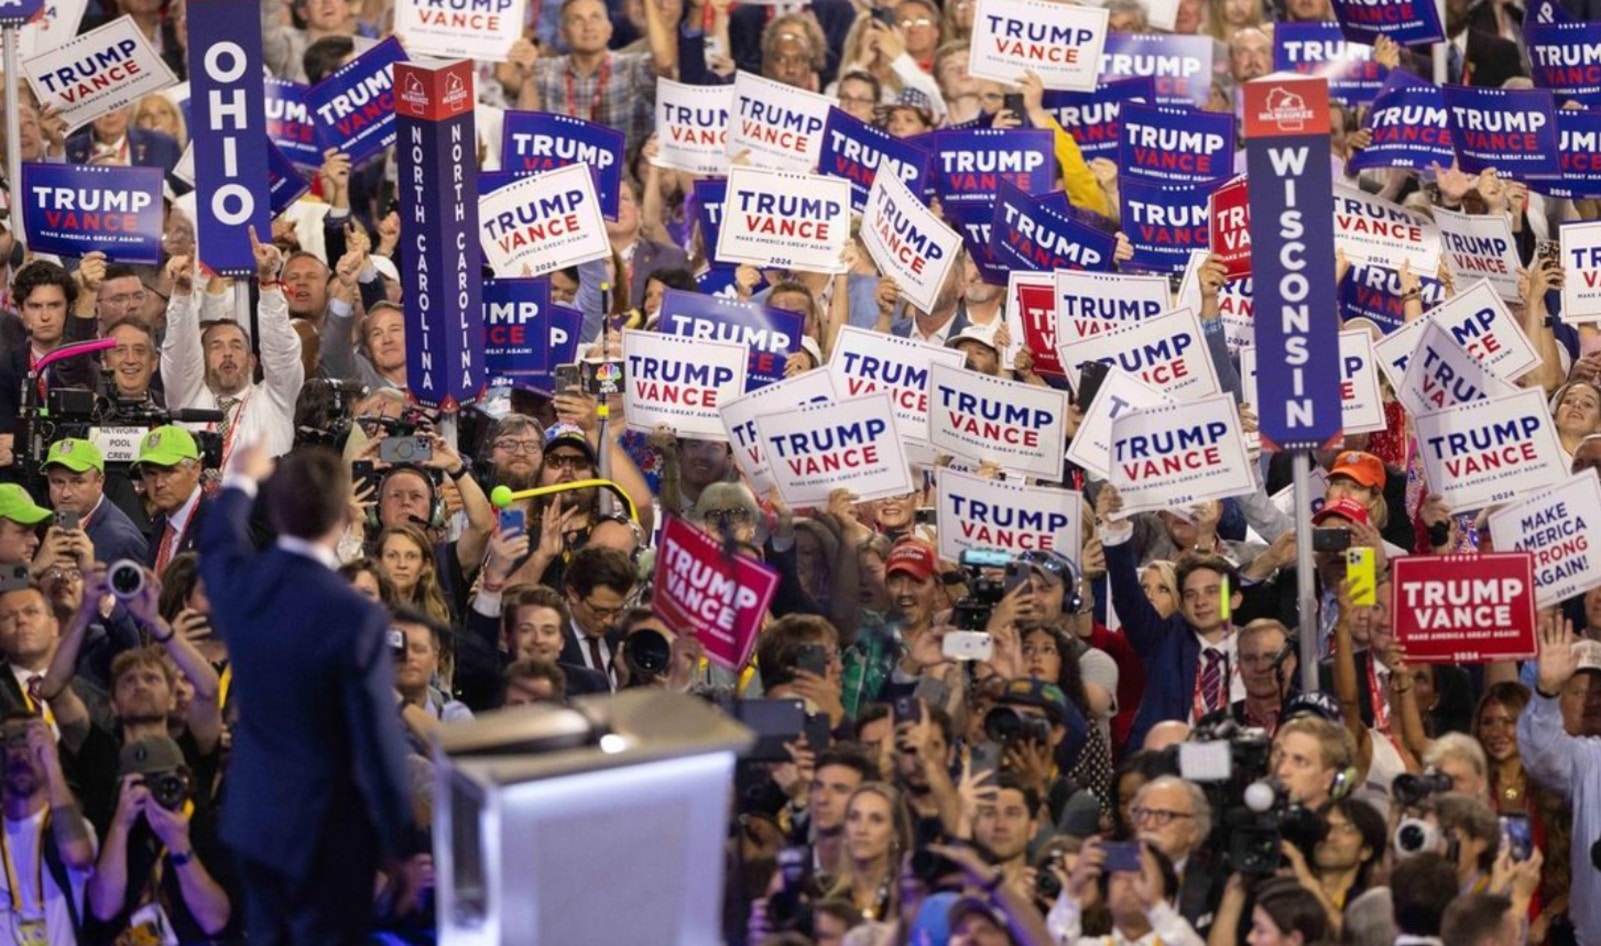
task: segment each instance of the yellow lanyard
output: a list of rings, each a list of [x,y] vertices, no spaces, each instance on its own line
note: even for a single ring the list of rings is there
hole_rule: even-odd
[[[0,858],[3,862],[4,872],[10,898],[11,910],[14,916],[22,917],[25,913],[16,869],[12,859],[6,832],[0,826]],[[38,908],[37,915],[42,917],[44,913],[43,868],[43,849],[50,826],[50,813],[47,808],[42,818],[36,848],[36,884],[35,891],[38,898]]]
[[[219,678],[219,689],[218,702],[219,712],[226,713],[232,679],[230,662],[222,668]]]
[[[29,712],[40,716],[50,727],[55,728],[54,716],[47,703],[42,700],[36,701],[29,687],[24,686],[22,690],[25,702]]]

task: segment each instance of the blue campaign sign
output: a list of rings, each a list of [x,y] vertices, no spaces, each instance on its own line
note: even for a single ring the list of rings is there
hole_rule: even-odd
[[[550,374],[550,332],[549,324],[550,288],[547,278],[501,278],[485,277],[482,286],[482,316],[485,329],[484,364],[490,378],[540,376]]]
[[[1124,267],[1162,273],[1179,273],[1185,271],[1192,250],[1206,250],[1209,244],[1209,197],[1217,183],[1166,187],[1124,176],[1119,182],[1122,230],[1133,246],[1134,256]]]
[[[394,64],[407,60],[407,53],[396,38],[391,36],[340,68],[307,91],[305,99],[316,127],[318,149],[336,148],[349,155],[353,165],[362,163],[396,141]]]
[[[202,51],[190,72],[192,119],[189,126],[193,150],[196,197],[196,239],[201,264],[212,273],[230,277],[249,277],[257,271],[252,246],[239,235],[251,226],[264,239],[270,234],[272,217],[267,150],[259,145],[266,134],[264,103],[262,38],[258,5],[253,9],[253,0],[196,0],[188,6],[188,30],[197,51]]]
[[[736,277],[739,267],[735,265],[723,264],[713,264],[695,276],[697,291],[702,294],[721,298],[738,299]],[[752,289],[752,293],[759,292],[768,285],[764,277],[759,279]]]
[[[1131,102],[1152,104],[1156,102],[1156,79],[1147,76],[1104,82],[1093,92],[1080,92],[1047,90],[1043,97],[1043,107],[1074,139],[1086,161],[1099,157],[1117,160],[1120,143],[1121,112],[1124,105]]]
[[[989,241],[997,259],[1014,269],[1047,272],[1059,269],[1110,271],[1116,244],[1115,235],[1098,230],[1062,213],[1003,181],[1000,196],[995,206]]]
[[[930,136],[934,144],[933,183],[936,194],[945,206],[974,205],[992,207],[1003,185],[1019,188],[1027,194],[1042,194],[1051,190],[1056,176],[1053,147],[1053,132],[1048,129],[981,129],[966,131],[940,131]]]
[[[1436,0],[1330,0],[1336,19],[1350,39],[1370,44],[1380,36],[1387,36],[1403,47],[1444,41],[1444,32]]]
[[[914,194],[921,195],[927,188],[930,157],[926,149],[861,121],[838,108],[831,108],[823,130],[823,142],[819,157],[818,171],[825,175],[842,178],[851,182],[852,210],[859,213],[864,209],[869,191],[878,171],[889,168]]]
[[[802,315],[752,303],[669,289],[663,294],[660,313],[659,332],[693,339],[741,343],[750,346],[745,389],[747,393],[783,379],[787,356],[799,351],[805,321]]]
[[[1182,107],[1130,104],[1123,109],[1118,163],[1122,175],[1164,185],[1195,184],[1234,176],[1234,118],[1233,114],[1211,112]]]
[[[1154,79],[1157,103],[1171,105],[1191,104],[1198,107],[1206,105],[1210,99],[1215,41],[1208,35],[1146,34],[1108,32],[1103,50],[1101,76],[1104,82],[1118,78],[1150,77]]]
[[[991,241],[994,218],[994,210],[989,206],[957,207],[944,206],[944,218],[962,237],[964,246],[978,270],[983,281],[991,285],[1006,286],[1009,281],[1009,267],[996,253]]]
[[[46,163],[22,164],[22,214],[30,251],[77,258],[96,250],[104,252],[109,261],[137,265],[157,265],[161,260],[161,238],[164,218],[163,174],[160,168],[96,166]]]
[[[1561,175],[1559,179],[1530,181],[1530,188],[1550,196],[1569,199],[1601,197],[1601,110],[1583,110],[1559,109],[1555,114],[1558,131],[1558,147]]]
[[[1329,356],[1339,350],[1329,103],[1327,83],[1320,79],[1272,77],[1246,82],[1243,92],[1252,247],[1273,247],[1276,251],[1252,253],[1253,304],[1259,392],[1270,392],[1257,407],[1264,444],[1276,449],[1322,449],[1341,434],[1343,425],[1339,359]]]
[[[1409,168],[1422,171],[1431,170],[1435,162],[1447,168],[1455,158],[1448,113],[1442,88],[1402,70],[1391,72],[1373,103],[1365,127],[1371,130],[1371,145],[1352,156],[1347,163],[1348,167],[1358,171],[1383,168]]]
[[[265,141],[264,146],[268,159],[268,188],[272,215],[276,217],[284,212],[310,188],[309,182],[301,173],[298,167],[271,141]]]
[[[1519,180],[1556,176],[1560,171],[1557,149],[1558,137],[1552,92],[1542,89],[1518,89],[1482,88],[1448,85],[1444,89],[1453,145],[1462,171],[1475,175],[1492,166],[1500,175]]]
[[[1530,23],[1525,32],[1534,85],[1554,92],[1558,102],[1577,101],[1586,107],[1601,107],[1601,22],[1568,22]]]
[[[0,27],[10,28],[23,26],[37,15],[44,8],[44,0],[0,0]]]
[[[592,170],[603,215],[610,220],[617,219],[626,144],[625,134],[607,126],[564,115],[530,111],[507,111],[504,116],[501,162],[501,171],[521,176],[553,170],[575,164],[585,164]]]
[[[1274,51],[1274,72],[1293,72],[1329,79],[1331,98],[1351,107],[1369,105],[1382,87],[1388,71],[1372,58],[1372,45],[1348,40],[1338,24],[1327,22],[1278,23],[1273,29]]]
[[[471,61],[460,61],[436,68],[403,62],[395,66],[394,124],[402,145],[396,149],[401,216],[405,221],[402,243],[408,390],[421,404],[451,412],[477,398],[487,382],[484,366],[485,331],[482,302],[477,177],[466,171],[476,150]]]
[[[290,160],[304,167],[319,168],[323,162],[322,153],[317,144],[316,129],[306,102],[306,93],[310,90],[306,85],[274,77],[264,79],[264,103],[268,135]]]
[[[1532,25],[1574,22],[1573,16],[1566,11],[1557,0],[1534,0],[1528,6],[1528,11],[1525,21],[1525,39],[1528,40],[1527,31]]]
[[[1388,335],[1404,325],[1404,302],[1399,274],[1385,267],[1355,263],[1339,286],[1339,301],[1342,321],[1348,323],[1355,319],[1368,319]],[[1426,312],[1445,300],[1444,285],[1435,276],[1419,274],[1421,299]]]
[[[696,211],[695,215],[700,228],[700,242],[708,259],[714,260],[727,193],[727,179],[700,179],[693,182],[693,200]]]

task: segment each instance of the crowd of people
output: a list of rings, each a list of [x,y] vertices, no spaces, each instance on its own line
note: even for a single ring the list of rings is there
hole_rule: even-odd
[[[434,941],[433,737],[482,713],[650,687],[728,700],[802,700],[809,720],[778,761],[741,761],[726,843],[725,941],[759,946],[1200,946],[1559,946],[1601,943],[1601,672],[1601,586],[1540,612],[1536,659],[1460,665],[1411,661],[1392,629],[1390,564],[1399,557],[1490,551],[1484,510],[1449,509],[1422,473],[1409,414],[1384,384],[1386,428],[1315,453],[1327,490],[1310,518],[1269,499],[1290,481],[1288,455],[1253,455],[1252,493],[1127,516],[1117,489],[1071,464],[1039,482],[1082,492],[1080,547],[1022,553],[986,572],[942,559],[930,508],[942,460],[915,473],[916,492],[867,502],[841,488],[815,509],[752,490],[728,442],[630,428],[625,407],[575,386],[511,386],[444,416],[408,391],[403,238],[391,153],[358,165],[330,149],[304,197],[251,242],[255,279],[212,277],[197,266],[193,194],[172,173],[186,142],[185,109],[156,94],[72,128],[23,89],[15,148],[24,161],[161,167],[170,177],[160,265],[44,257],[0,221],[0,659],[1,940],[20,944]],[[961,352],[974,373],[1066,388],[1008,326],[1006,290],[967,245],[928,312],[914,307],[854,238],[841,274],[729,265],[720,281],[698,217],[694,174],[661,166],[653,107],[657,78],[725,84],[739,69],[835,99],[838,108],[901,139],[952,126],[1055,129],[1055,185],[1081,221],[1119,230],[1119,166],[1085,156],[1032,74],[1015,87],[968,74],[975,0],[823,0],[774,6],[715,0],[535,3],[505,62],[477,64],[479,115],[532,108],[602,123],[627,136],[627,167],[607,258],[549,273],[552,300],[583,310],[580,358],[617,358],[620,329],[655,330],[665,291],[711,291],[804,316],[805,336],[784,374],[825,370],[846,325]],[[1344,169],[1371,139],[1365,108],[1332,106],[1336,175],[1427,217],[1436,207],[1508,219],[1523,268],[1514,318],[1540,359],[1516,384],[1543,390],[1571,471],[1601,470],[1601,349],[1593,328],[1559,321],[1562,262],[1541,250],[1564,222],[1597,218],[1594,202],[1553,198],[1493,172]],[[730,671],[652,608],[656,534],[666,516],[684,518],[780,576],[749,665]],[[1333,21],[1331,0],[1178,0],[1174,33],[1210,37],[1216,49],[1207,110],[1238,115],[1242,84],[1271,72],[1276,24]],[[263,52],[274,77],[315,84],[392,31],[393,4],[350,0],[262,1]],[[1523,6],[1515,0],[1446,0],[1450,82],[1529,88]],[[181,80],[189,63],[184,0],[89,0],[83,30],[128,15]],[[1200,317],[1220,387],[1242,401],[1238,356],[1222,317],[1249,294],[1211,258],[1199,268]],[[1297,533],[1338,530],[1377,561],[1376,604],[1354,604],[1341,552],[1315,553],[1316,611],[1297,607]],[[958,601],[1004,575],[1005,594],[977,615],[989,656],[959,660],[946,649]],[[1453,290],[1449,273],[1391,272],[1396,323],[1413,321]],[[1142,0],[1109,0],[1113,33],[1158,33]],[[618,494],[583,486],[512,503],[520,529],[488,497],[604,477]],[[1428,76],[1427,51],[1379,41],[1375,61]],[[93,417],[77,424],[46,392],[93,391]],[[479,169],[499,166],[498,120],[479,121]],[[98,428],[138,428],[133,455],[116,455]],[[106,339],[105,351],[38,366],[70,344]],[[1318,654],[1317,688],[1303,687],[1306,652]],[[1021,481],[990,462],[978,475]],[[1073,402],[1070,439],[1089,405]]]

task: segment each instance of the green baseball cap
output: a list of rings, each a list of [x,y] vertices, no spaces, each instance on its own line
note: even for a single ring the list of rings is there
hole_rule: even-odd
[[[153,429],[141,440],[137,463],[165,467],[178,466],[184,459],[199,460],[200,455],[195,439],[190,432],[180,427],[168,425]]]
[[[36,505],[25,488],[19,484],[0,484],[0,519],[7,519],[25,525],[32,526],[41,523],[52,515],[50,510]]]
[[[59,465],[75,473],[83,473],[91,469],[104,473],[104,461],[103,454],[93,442],[76,438],[63,438],[50,446],[44,466]]]

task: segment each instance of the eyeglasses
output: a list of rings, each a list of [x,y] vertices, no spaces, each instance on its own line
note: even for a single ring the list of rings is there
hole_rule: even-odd
[[[749,521],[752,517],[748,509],[737,507],[708,510],[703,517],[707,522],[719,526],[732,523],[739,523]]]
[[[917,27],[926,27],[934,25],[934,20],[928,17],[918,17],[912,18],[900,19],[899,24],[902,29],[911,29]]]
[[[1131,815],[1136,823],[1147,823],[1154,827],[1160,828],[1172,822],[1176,818],[1186,819],[1195,817],[1193,813],[1163,809],[1151,808],[1140,806],[1132,809]]]
[[[122,306],[132,304],[143,304],[147,299],[147,294],[142,290],[129,293],[121,293],[111,296],[106,300],[111,304],[117,306]]]
[[[545,465],[558,470],[570,470],[589,469],[592,464],[588,458],[582,455],[574,454],[563,454],[553,455],[547,454],[544,459]]]
[[[494,449],[514,454],[538,454],[542,452],[543,446],[538,440],[523,440],[501,439],[494,442]]]
[[[626,602],[621,605],[613,607],[601,607],[596,605],[588,599],[581,599],[581,603],[592,613],[598,618],[610,618],[618,616],[627,610],[628,606]]]
[[[43,577],[45,581],[57,581],[61,580],[74,581],[81,581],[83,577],[82,572],[76,568],[64,569],[57,567],[51,567],[44,573]]]

